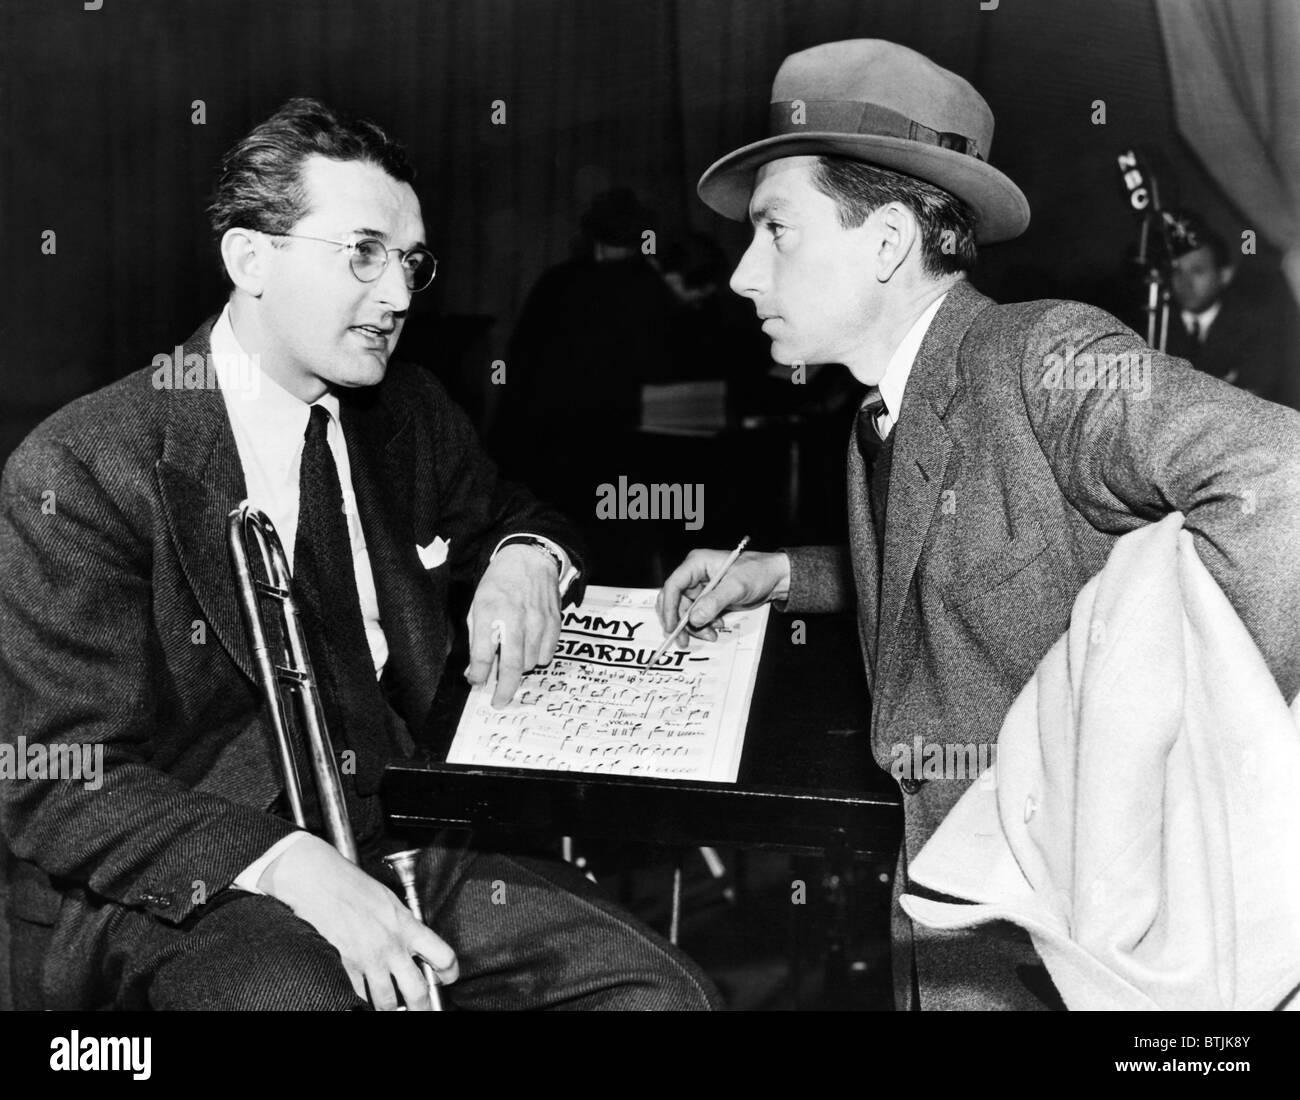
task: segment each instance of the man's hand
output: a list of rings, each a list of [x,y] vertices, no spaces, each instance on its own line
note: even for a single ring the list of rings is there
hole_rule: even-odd
[[[549,556],[528,545],[512,544],[500,549],[478,585],[468,617],[470,660],[465,676],[475,687],[484,683],[490,674],[496,645],[495,635],[499,635],[500,653],[497,685],[491,703],[499,709],[511,701],[524,673],[551,660],[560,636],[561,623],[557,568]],[[500,623],[499,629],[494,632],[493,623]]]
[[[770,601],[783,599],[788,594],[790,578],[790,561],[785,553],[744,552],[740,556],[713,590],[692,608],[687,626],[673,643],[680,648],[689,647],[687,632],[708,641],[716,640],[721,617],[726,611],[752,608]],[[730,552],[719,550],[694,550],[667,579],[656,601],[656,612],[665,634],[674,629],[689,603],[724,565]]]
[[[291,845],[269,864],[258,880],[258,888],[289,906],[296,915],[309,923],[338,950],[351,983],[360,997],[368,997],[376,1010],[392,1010],[398,1007],[398,991],[407,1009],[425,1011],[432,1009],[425,979],[413,957],[419,955],[432,966],[441,985],[454,982],[458,976],[457,960],[451,948],[427,927],[415,919],[395,893],[343,858],[330,844],[311,835]]]

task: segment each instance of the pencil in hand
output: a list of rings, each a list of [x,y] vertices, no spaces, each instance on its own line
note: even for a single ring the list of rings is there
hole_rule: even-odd
[[[732,566],[750,541],[749,536],[745,536],[724,562],[722,567],[692,601],[681,616],[675,628],[669,633],[647,663],[647,667],[653,667],[667,650],[680,632],[686,627],[691,612],[698,602],[712,591]]]

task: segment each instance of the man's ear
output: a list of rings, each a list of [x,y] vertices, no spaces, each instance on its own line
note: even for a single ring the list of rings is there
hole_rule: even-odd
[[[228,275],[235,287],[255,297],[261,297],[266,276],[271,246],[269,239],[260,233],[240,228],[232,228],[225,231],[220,244],[220,252]]]
[[[1221,286],[1225,288],[1230,285],[1234,278],[1236,273],[1236,266],[1232,264],[1223,265],[1219,270],[1219,274]]]
[[[864,225],[876,219],[881,239],[873,257],[875,278],[882,283],[890,281],[913,250],[919,247],[919,227],[913,214],[903,203],[892,201],[877,209]]]

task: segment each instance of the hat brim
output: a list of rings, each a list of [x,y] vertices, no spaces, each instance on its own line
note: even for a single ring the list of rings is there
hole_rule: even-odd
[[[976,242],[986,244],[1009,240],[1023,233],[1030,221],[1029,203],[1021,190],[1005,174],[973,156],[903,138],[823,132],[808,132],[766,138],[741,148],[715,162],[701,177],[697,190],[700,197],[711,209],[733,220],[746,221],[756,171],[765,163],[784,157],[826,154],[848,157],[919,178],[954,194],[976,212]]]

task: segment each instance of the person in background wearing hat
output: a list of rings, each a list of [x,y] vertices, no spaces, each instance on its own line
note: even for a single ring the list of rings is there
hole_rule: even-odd
[[[1171,285],[1176,312],[1171,315],[1167,351],[1186,359],[1199,369],[1267,399],[1300,409],[1300,321],[1285,289],[1237,281],[1237,266],[1222,237],[1188,211],[1173,215],[1179,231],[1174,234]]]
[[[848,450],[850,545],[747,553],[690,613],[692,631],[709,640],[722,613],[771,601],[798,615],[856,606],[872,704],[872,751],[883,766],[922,758],[925,746],[966,748],[994,743],[1009,706],[1068,623],[1073,600],[1123,533],[1181,510],[1204,562],[1252,634],[1287,700],[1300,682],[1300,416],[1148,349],[1133,332],[1100,309],[1058,300],[999,306],[970,285],[978,247],[1016,237],[1029,224],[1028,202],[1013,182],[989,164],[993,114],[970,84],[912,51],[882,40],[827,43],[788,57],[776,75],[771,104],[772,135],[720,159],[700,179],[699,194],[716,212],[753,222],[753,239],[731,279],[732,290],[752,300],[778,363],[841,363],[868,388]],[[894,905],[894,987],[899,1008],[1043,1008],[1062,1004],[1025,934],[1007,924],[944,933],[916,926]],[[975,776],[894,769],[903,793],[905,829],[894,890],[924,893],[907,879],[908,865]],[[696,550],[667,578],[658,602],[665,631],[723,563],[724,551]]]

